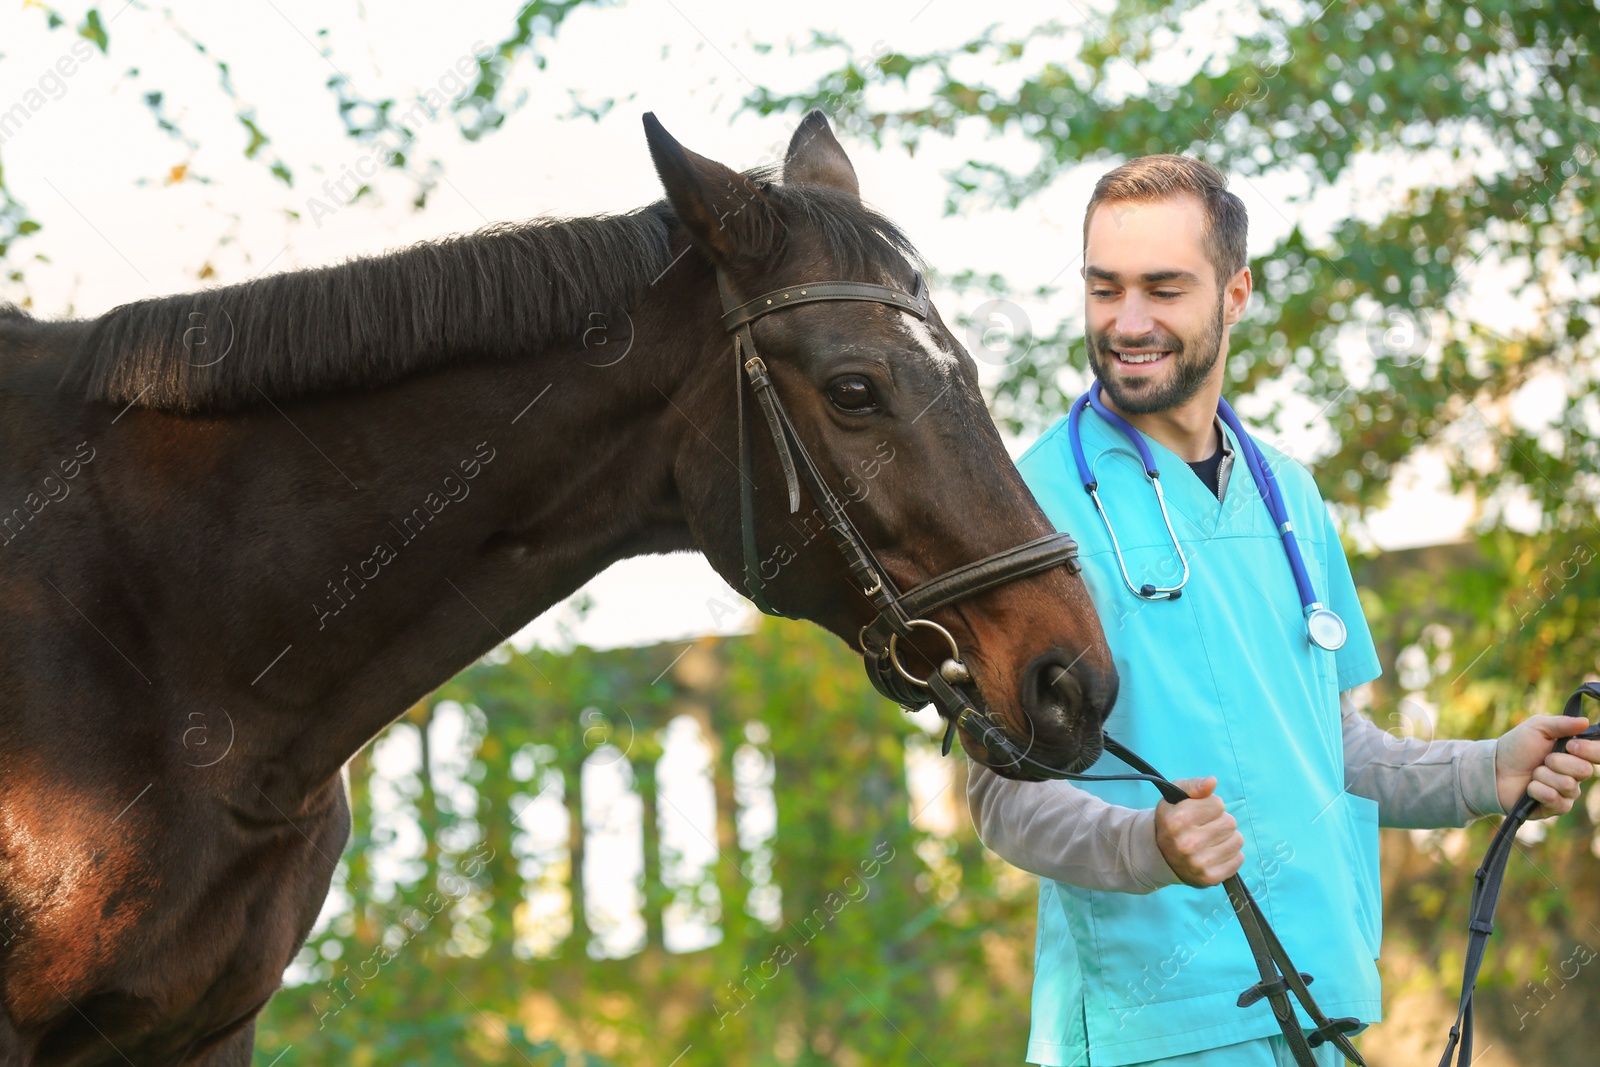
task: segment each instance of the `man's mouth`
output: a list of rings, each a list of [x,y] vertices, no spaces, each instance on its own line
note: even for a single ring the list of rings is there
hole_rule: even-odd
[[[1160,361],[1171,354],[1170,350],[1132,350],[1128,351],[1113,349],[1114,354],[1119,362],[1126,365],[1135,366],[1150,364]]]

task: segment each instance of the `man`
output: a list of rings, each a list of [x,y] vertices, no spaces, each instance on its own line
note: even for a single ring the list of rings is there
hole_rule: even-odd
[[[1348,691],[1380,675],[1379,663],[1336,531],[1308,472],[1265,445],[1317,599],[1342,618],[1346,639],[1313,643],[1283,540],[1234,433],[1218,416],[1231,328],[1244,314],[1253,285],[1245,254],[1246,211],[1215,167],[1166,154],[1135,159],[1100,179],[1085,218],[1086,342],[1106,413],[1082,411],[1078,434],[1090,477],[1081,477],[1063,418],[1018,461],[1025,479],[1056,526],[1081,540],[1083,569],[1115,657],[1122,689],[1106,730],[1181,784],[1192,798],[1171,806],[1141,783],[1019,783],[973,765],[968,800],[981,839],[1004,859],[1041,877],[1030,1063],[1270,1066],[1294,1062],[1265,1000],[1243,1009],[1235,1001],[1259,978],[1219,882],[1238,872],[1262,904],[1329,1017],[1380,1018],[1378,826],[1456,826],[1509,809],[1525,788],[1542,804],[1536,818],[1567,812],[1600,755],[1600,742],[1574,741],[1567,755],[1553,753],[1554,739],[1583,732],[1588,721],[1536,715],[1495,741],[1402,741],[1373,726],[1351,703]],[[1149,479],[1131,435],[1145,439],[1160,477]],[[1318,1062],[1343,1063],[1331,1044],[1317,1048]],[[1095,481],[1105,518],[1084,487]]]

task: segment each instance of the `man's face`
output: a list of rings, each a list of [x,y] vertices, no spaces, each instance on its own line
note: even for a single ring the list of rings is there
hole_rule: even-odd
[[[1130,415],[1170,410],[1191,400],[1214,374],[1220,373],[1226,324],[1237,319],[1225,299],[1204,244],[1205,214],[1203,203],[1191,195],[1150,203],[1106,202],[1097,205],[1089,225],[1085,247],[1086,329],[1090,366],[1116,408]]]

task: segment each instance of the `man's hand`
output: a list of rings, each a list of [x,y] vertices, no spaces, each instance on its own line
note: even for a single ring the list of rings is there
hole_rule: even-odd
[[[1554,743],[1559,738],[1576,736],[1588,728],[1589,720],[1579,717],[1539,715],[1530,718],[1500,737],[1496,743],[1495,762],[1497,795],[1503,810],[1509,812],[1526,790],[1539,804],[1529,818],[1542,819],[1569,812],[1580,794],[1581,782],[1595,774],[1595,764],[1600,761],[1600,741],[1571,741],[1566,753],[1554,753]]]
[[[1156,842],[1173,871],[1184,884],[1198,887],[1215,886],[1239,871],[1243,863],[1243,837],[1237,830],[1237,821],[1226,812],[1223,800],[1213,794],[1217,784],[1215,777],[1201,779],[1182,779],[1174,782],[1192,798],[1174,805],[1163,800],[1157,806],[1155,818]]]

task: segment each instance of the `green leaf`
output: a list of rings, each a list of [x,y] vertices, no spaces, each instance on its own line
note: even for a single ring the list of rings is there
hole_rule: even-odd
[[[103,54],[107,54],[109,42],[107,31],[102,21],[98,8],[90,8],[86,14],[84,22],[79,26],[77,31],[80,35],[97,45]]]
[[[261,148],[270,143],[270,139],[258,126],[251,115],[241,114],[238,117],[240,123],[244,126],[250,135],[250,139],[245,148],[244,153],[246,159],[254,159]]]

